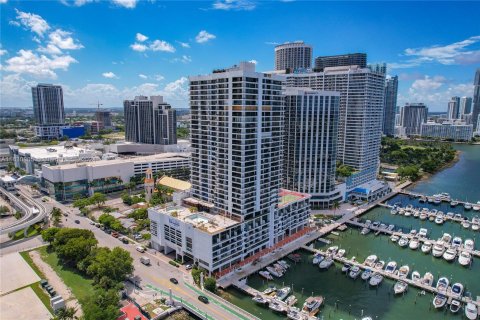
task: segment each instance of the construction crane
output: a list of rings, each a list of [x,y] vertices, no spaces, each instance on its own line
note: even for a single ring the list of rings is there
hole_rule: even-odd
[[[104,105],[102,104],[101,104],[98,100],[96,104],[94,103],[88,104],[91,105],[96,105],[98,110],[101,108],[99,107]]]

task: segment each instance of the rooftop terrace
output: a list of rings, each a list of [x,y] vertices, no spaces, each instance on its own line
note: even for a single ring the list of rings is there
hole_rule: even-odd
[[[286,206],[292,203],[309,198],[310,196],[309,194],[301,193],[288,190],[284,189],[280,189],[279,196],[279,202],[278,207],[281,208]]]

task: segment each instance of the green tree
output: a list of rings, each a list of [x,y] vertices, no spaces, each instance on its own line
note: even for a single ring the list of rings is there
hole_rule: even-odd
[[[91,200],[88,198],[80,198],[82,199],[78,199],[73,202],[72,206],[81,210],[92,204]]]
[[[70,265],[77,266],[78,263],[89,255],[98,243],[92,231],[83,229],[69,228],[63,228],[57,231],[54,236],[53,247],[61,260]]]
[[[54,207],[51,211],[51,216],[53,220],[53,224],[56,226],[58,226],[61,220],[62,213],[60,209],[56,207]]]
[[[178,311],[169,316],[168,320],[169,319],[174,320],[188,320],[192,319],[186,311],[182,310]]]
[[[413,181],[417,180],[420,176],[419,169],[417,166],[405,166],[397,168],[397,172],[401,178],[407,178]]]
[[[105,289],[116,287],[114,286],[119,283],[124,281],[128,275],[132,273],[134,269],[133,264],[133,260],[131,257],[129,252],[119,247],[116,247],[112,250],[105,248],[101,248],[97,250],[94,258],[87,269],[87,274],[93,277],[96,283],[102,284]]]
[[[87,298],[83,304],[84,320],[113,320],[117,319],[120,315],[119,306],[119,296],[117,290],[107,290],[97,289],[94,293]]]
[[[215,278],[211,277],[207,277],[204,282],[204,288],[209,291],[214,292],[216,292],[216,282]]]
[[[107,200],[107,198],[105,194],[96,192],[90,197],[91,203],[95,204],[99,207],[104,204]]]
[[[128,215],[129,218],[133,218],[134,220],[147,219],[148,217],[148,212],[146,208],[141,208],[136,210],[135,210],[129,214]]]
[[[334,210],[334,216],[336,212],[336,210],[340,208],[340,203],[338,201],[334,201],[333,205],[332,203],[332,207]]]
[[[42,236],[42,238],[45,242],[52,243],[55,239],[56,234],[60,231],[60,228],[55,227],[51,227],[53,228],[50,228],[43,230],[41,234]]]
[[[105,225],[106,227],[114,230],[119,231],[123,230],[123,228],[119,220],[118,220],[110,214],[105,213],[101,215],[98,220],[101,224]]]
[[[50,320],[74,320],[79,318],[75,316],[77,310],[73,307],[67,307],[65,308],[59,309],[55,314],[55,316]]]

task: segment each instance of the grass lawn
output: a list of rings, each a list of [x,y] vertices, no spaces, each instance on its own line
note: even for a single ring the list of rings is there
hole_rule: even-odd
[[[414,149],[424,149],[426,148],[422,146],[412,145],[401,145],[401,149],[409,148]]]
[[[47,247],[43,247],[38,250],[40,253],[43,260],[49,264],[64,282],[72,291],[76,298],[82,303],[89,296],[93,294],[93,280],[86,278],[75,270],[71,268],[61,265],[58,258],[56,253],[47,251]]]
[[[32,259],[29,255],[29,252],[31,251],[22,251],[24,252],[20,252],[20,254],[23,258],[29,265],[34,271],[41,279],[45,279],[45,275],[42,272],[34,263]],[[41,249],[43,249],[42,247]]]
[[[30,237],[35,236],[41,233],[41,227],[39,224],[35,224],[35,225],[29,227],[27,231],[27,238]],[[23,239],[24,237],[24,230],[20,230],[16,232],[13,237],[12,240],[16,240]]]

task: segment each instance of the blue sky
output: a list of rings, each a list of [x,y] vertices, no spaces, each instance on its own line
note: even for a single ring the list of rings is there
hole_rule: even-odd
[[[64,85],[65,107],[89,107],[98,100],[108,107],[121,107],[123,99],[139,95],[163,94],[174,107],[188,107],[188,75],[209,73],[213,68],[230,66],[242,60],[255,60],[259,71],[273,70],[274,44],[289,41],[302,40],[314,46],[314,56],[338,54],[350,52],[367,52],[369,63],[384,62],[390,64],[388,74],[400,76],[399,105],[408,102],[425,102],[432,111],[445,111],[449,97],[471,95],[473,78],[476,68],[480,67],[480,24],[478,20],[480,2],[358,2],[269,1],[239,0],[180,2],[121,0],[104,0],[22,1],[0,0],[1,22],[1,105],[7,107],[31,107],[30,86],[38,82],[56,83]]]

